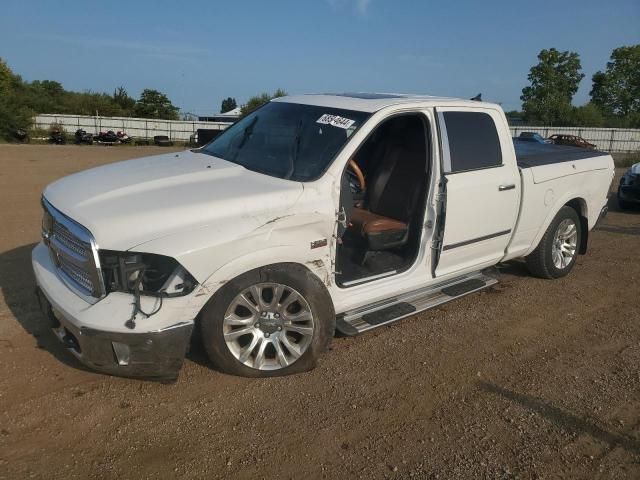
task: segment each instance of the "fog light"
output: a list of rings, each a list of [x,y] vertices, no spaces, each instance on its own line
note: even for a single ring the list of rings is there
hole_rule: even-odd
[[[130,359],[130,349],[128,345],[122,343],[116,342],[112,342],[112,347],[118,363],[121,366],[128,366]]]

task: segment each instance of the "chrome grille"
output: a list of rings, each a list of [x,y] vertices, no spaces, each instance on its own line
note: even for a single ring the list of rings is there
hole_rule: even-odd
[[[53,227],[53,236],[62,244],[69,249],[81,256],[86,258],[91,251],[91,247],[90,243],[84,242],[76,237],[65,227],[58,222],[54,222]]]
[[[91,278],[87,272],[73,263],[69,262],[67,258],[63,256],[58,256],[59,264],[59,269],[72,279],[74,281],[81,285],[87,292],[93,292],[93,284]]]
[[[104,295],[104,283],[101,272],[95,242],[89,231],[54,208],[47,200],[43,199],[43,206],[45,210],[43,222],[43,238],[48,247],[53,261],[57,269],[59,277],[76,293],[86,300],[92,303]]]

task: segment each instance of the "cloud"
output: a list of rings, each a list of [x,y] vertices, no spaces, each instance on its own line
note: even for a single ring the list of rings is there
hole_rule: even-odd
[[[359,13],[363,15],[366,14],[366,13],[371,2],[371,0],[356,0],[356,9]]]
[[[371,3],[371,0],[326,0],[334,11],[337,11],[347,7],[353,8],[357,14],[362,16],[367,14],[369,7]]]

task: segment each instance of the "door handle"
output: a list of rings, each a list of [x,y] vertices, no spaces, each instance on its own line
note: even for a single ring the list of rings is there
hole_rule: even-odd
[[[498,188],[499,191],[504,191],[511,190],[516,188],[516,185],[514,184],[510,184],[508,185],[500,185]]]

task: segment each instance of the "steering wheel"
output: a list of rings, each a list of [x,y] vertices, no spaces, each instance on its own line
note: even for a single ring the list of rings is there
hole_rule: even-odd
[[[364,192],[366,184],[364,175],[362,171],[358,165],[353,158],[348,161],[348,169],[350,169],[358,180],[359,187],[361,192]]]

